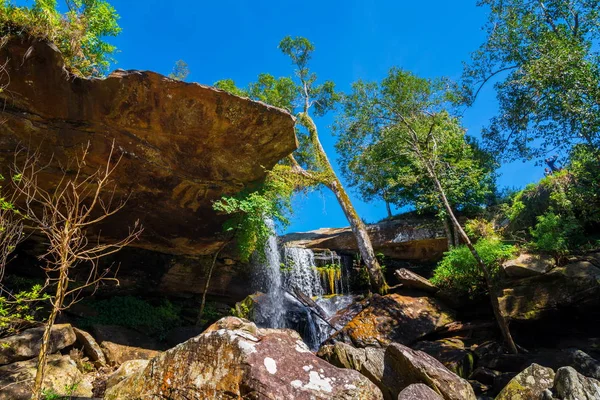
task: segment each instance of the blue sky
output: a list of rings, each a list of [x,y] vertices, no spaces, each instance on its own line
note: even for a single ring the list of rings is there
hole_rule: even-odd
[[[334,80],[339,90],[346,91],[354,80],[381,80],[392,66],[398,66],[425,77],[444,76],[459,79],[463,63],[484,39],[483,25],[486,19],[486,8],[475,7],[476,0],[449,1],[445,0],[415,1],[382,0],[290,1],[225,0],[217,1],[111,0],[121,17],[122,35],[110,41],[119,48],[115,68],[152,70],[168,75],[177,59],[185,59],[191,71],[188,80],[208,84],[224,78],[233,78],[241,87],[253,81],[260,72],[268,72],[278,76],[292,75],[292,67],[288,60],[276,47],[285,35],[308,37],[316,46],[311,68],[322,80]],[[295,200],[295,213],[288,231],[303,231],[326,227],[339,227],[349,225],[331,193],[323,191]],[[493,89],[490,85],[481,94],[475,106],[466,112],[463,121],[470,135],[478,136],[481,129],[495,113],[496,105]],[[521,187],[540,178],[544,169],[529,163],[517,162],[501,167],[500,186]],[[351,190],[351,195],[359,214],[368,222],[376,221],[386,216],[385,205],[378,203],[363,203]],[[324,146],[335,165],[337,157],[333,146],[336,140],[329,134],[332,118],[328,116],[317,121]]]

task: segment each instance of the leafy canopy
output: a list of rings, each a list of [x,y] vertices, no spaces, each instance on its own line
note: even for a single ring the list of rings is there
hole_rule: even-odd
[[[508,159],[540,157],[549,152],[568,151],[574,143],[584,143],[592,147],[597,155],[600,141],[600,70],[598,48],[600,20],[600,2],[593,0],[548,0],[544,1],[518,0],[480,0],[478,5],[489,7],[490,12],[487,26],[487,40],[472,56],[471,62],[465,67],[466,101],[472,103],[483,85],[495,79],[500,79],[495,85],[499,102],[499,111],[483,134],[490,148],[498,152],[504,150]]]
[[[0,0],[0,34],[5,35],[18,35],[24,33],[40,38],[48,40],[56,45],[63,54],[67,66],[76,74],[82,76],[102,76],[108,71],[116,47],[106,42],[104,38],[118,35],[121,30],[117,22],[119,17],[114,8],[105,0],[65,0],[68,11],[64,14],[59,12],[57,0],[34,0],[32,7],[18,6],[7,0]]]
[[[453,95],[448,81],[441,79],[435,80],[420,78],[409,72],[394,67],[380,84],[360,81],[354,84],[351,92],[343,101],[344,112],[336,121],[335,129],[338,139],[336,146],[341,161],[342,171],[352,186],[357,187],[365,201],[380,196],[398,206],[411,205],[420,210],[435,210],[443,215],[439,194],[424,162],[430,162],[442,184],[451,203],[458,209],[469,209],[484,203],[494,188],[496,164],[490,156],[479,148],[473,139],[467,137],[458,120],[445,111]]]

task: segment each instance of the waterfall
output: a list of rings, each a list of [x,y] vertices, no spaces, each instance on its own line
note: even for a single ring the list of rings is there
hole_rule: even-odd
[[[335,252],[328,250],[315,250],[285,246],[279,249],[273,221],[269,219],[265,222],[273,232],[265,245],[265,258],[255,259],[255,276],[257,289],[265,294],[254,317],[258,326],[272,328],[289,328],[297,330],[312,350],[317,350],[320,345],[332,332],[331,327],[309,309],[288,293],[293,293],[295,289],[312,298],[320,305],[329,317],[349,303],[350,296],[338,296],[349,293],[349,280],[345,264]],[[338,295],[330,298],[330,294]]]
[[[259,268],[261,277],[260,282],[261,289],[266,295],[266,302],[265,307],[261,307],[261,312],[263,320],[261,324],[271,328],[285,328],[285,309],[283,300],[285,295],[282,284],[281,261],[277,240],[274,221],[269,218],[264,221],[272,232],[265,246],[265,257]]]
[[[289,290],[298,289],[309,297],[322,296],[325,292],[321,284],[319,274],[315,266],[314,254],[312,250],[301,248],[285,246],[284,249],[284,287]]]

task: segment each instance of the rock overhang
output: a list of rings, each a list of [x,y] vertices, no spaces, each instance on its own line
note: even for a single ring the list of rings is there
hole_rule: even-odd
[[[123,157],[113,177],[117,186],[117,196],[130,196],[126,208],[100,228],[105,237],[120,238],[138,218],[146,229],[134,246],[174,254],[199,255],[212,253],[220,244],[218,236],[226,216],[218,215],[212,208],[212,202],[224,195],[232,195],[248,185],[260,181],[275,164],[298,147],[294,129],[295,119],[287,111],[203,85],[174,80],[153,72],[116,70],[105,78],[85,79],[73,76],[66,71],[61,53],[51,44],[25,37],[12,37],[0,51],[0,64],[6,64],[7,89],[0,93],[2,121],[0,125],[0,169],[5,169],[12,161],[12,154],[19,144],[39,150],[43,158],[54,160],[43,174],[42,184],[50,187],[60,174],[59,166],[76,156],[88,142],[91,148],[86,167],[91,171],[105,164],[114,140],[117,156]]]

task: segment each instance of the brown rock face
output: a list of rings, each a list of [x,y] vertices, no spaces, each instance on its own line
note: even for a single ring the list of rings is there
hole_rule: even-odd
[[[49,187],[61,176],[59,165],[66,165],[67,160],[78,154],[83,144],[90,143],[89,170],[95,170],[106,162],[113,139],[117,155],[123,158],[113,177],[118,187],[118,196],[131,195],[125,209],[116,216],[118,224],[108,219],[101,232],[108,237],[121,237],[136,220],[140,219],[145,228],[143,236],[133,245],[166,253],[195,255],[212,253],[220,244],[213,237],[220,232],[225,216],[217,216],[210,203],[225,194],[233,194],[249,183],[262,179],[269,168],[297,147],[294,129],[294,118],[285,111],[257,102],[234,96],[214,88],[172,80],[153,72],[117,70],[105,79],[82,79],[69,75],[64,69],[61,54],[50,44],[23,38],[12,38],[0,51],[0,65],[5,65],[10,81],[7,90],[1,92],[0,165],[8,166],[19,143],[34,149],[38,148],[46,161],[53,155],[53,161],[39,180]]]
[[[382,253],[387,257],[400,260],[433,261],[440,259],[447,250],[447,243],[443,229],[435,219],[408,214],[404,214],[395,220],[385,221],[367,226],[368,232],[375,250]],[[287,234],[282,239],[291,246],[310,248],[314,249],[323,248],[344,252],[357,252],[357,244],[354,236],[349,228],[325,228],[308,232]]]
[[[449,323],[454,322],[452,312],[436,300],[428,297],[412,297],[395,294],[391,294],[384,296],[374,295],[369,301],[368,305],[340,330],[330,338],[330,342],[341,341],[352,344],[357,347],[363,347],[374,346],[378,347],[385,346],[393,342],[405,344],[410,344],[422,337],[441,328]]]
[[[382,399],[381,393],[375,385],[356,371],[337,368],[318,358],[310,352],[297,333],[289,330],[260,329],[247,321],[232,317],[228,317],[215,323],[204,333],[154,358],[144,369],[110,388],[105,395],[106,400],[143,398],[148,399],[277,399],[285,400],[320,399],[369,400]]]

